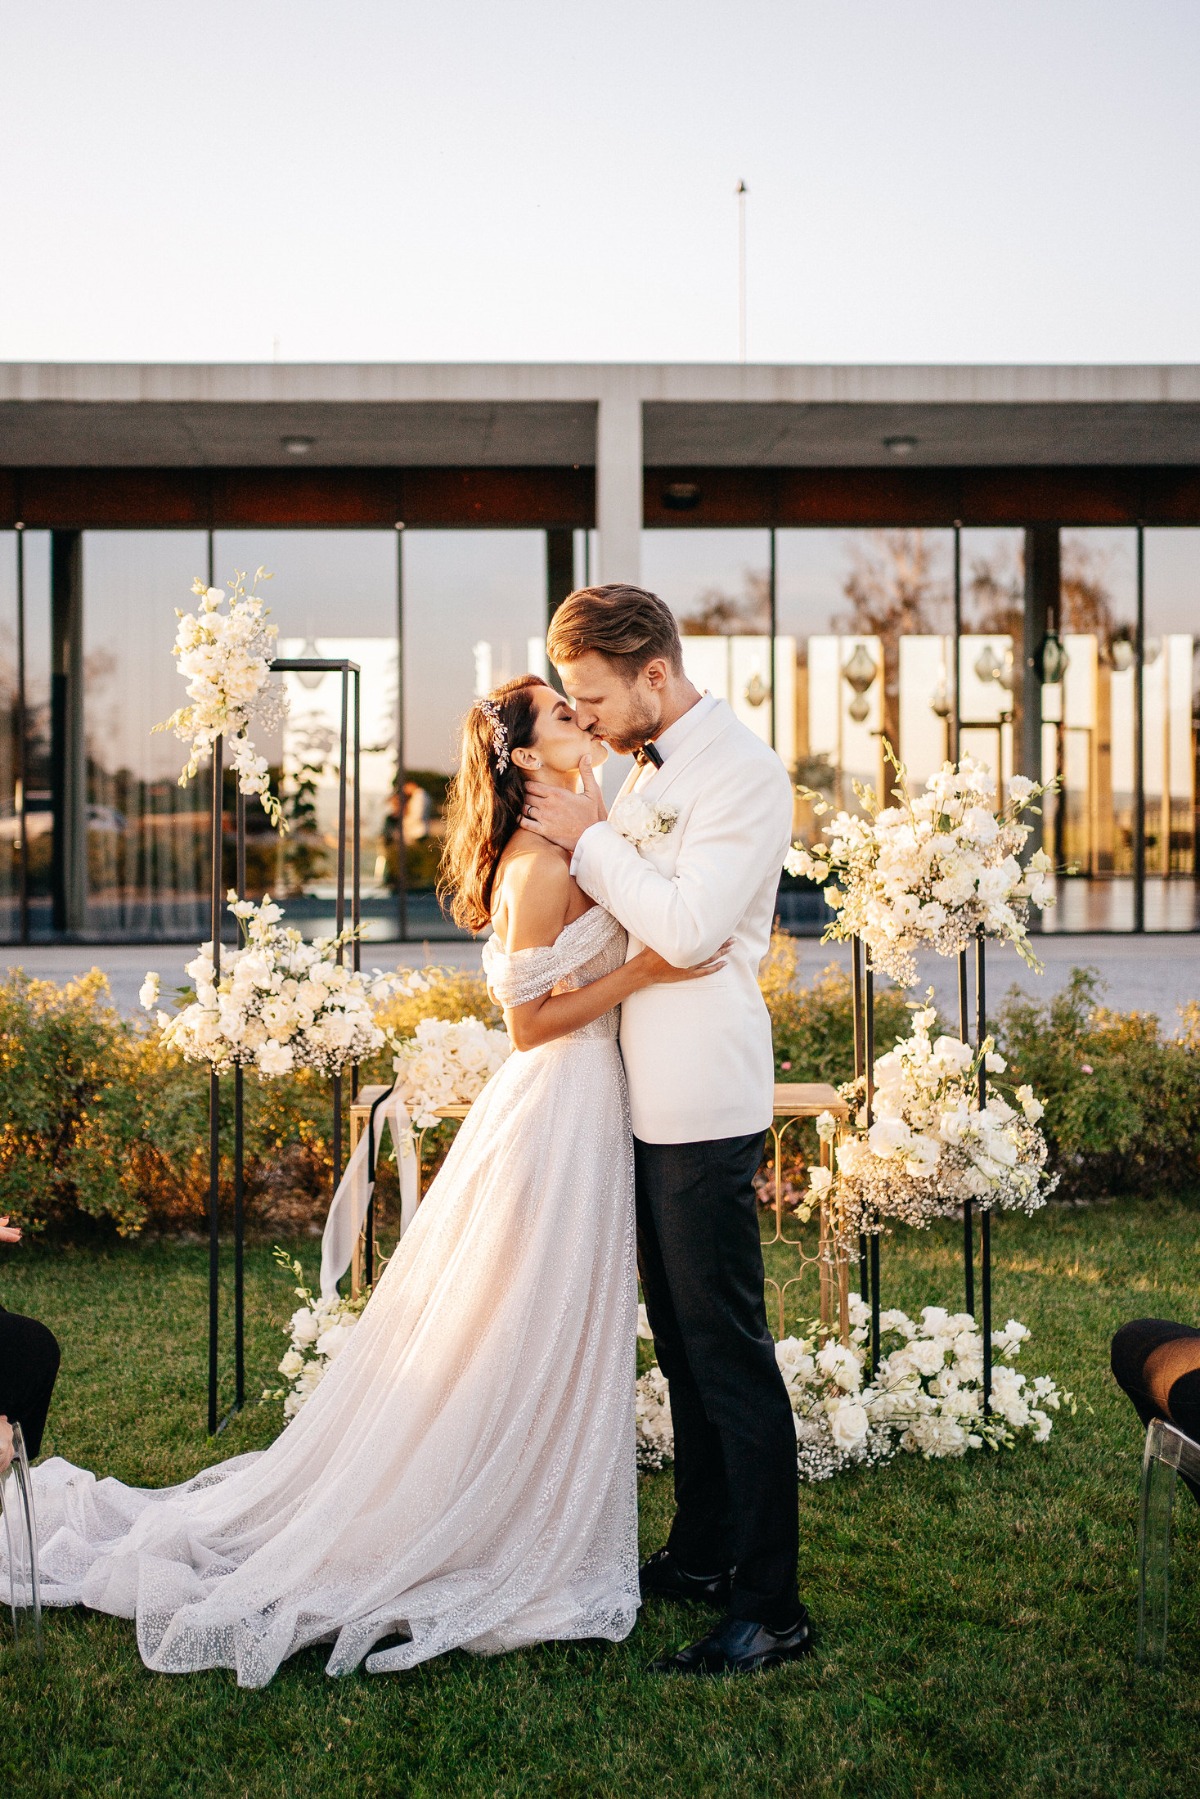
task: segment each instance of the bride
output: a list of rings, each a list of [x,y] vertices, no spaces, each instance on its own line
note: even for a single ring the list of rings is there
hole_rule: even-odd
[[[143,1662],[162,1673],[231,1666],[241,1686],[264,1686],[285,1658],[314,1643],[331,1643],[327,1672],[402,1670],[458,1647],[489,1654],[548,1639],[626,1637],[639,1607],[633,1395],[636,1305],[632,1142],[617,1030],[620,1001],[647,984],[700,978],[722,962],[679,971],[645,948],[627,962],[625,931],[574,884],[565,853],[520,825],[525,777],[575,790],[584,757],[598,761],[603,747],[579,728],[569,704],[530,675],[504,685],[467,715],[449,815],[444,883],[457,922],[477,931],[492,923],[483,964],[516,1050],[478,1099],[345,1349],[305,1407],[267,1451],[238,1456],[168,1490],[134,1489],[52,1458],[34,1471],[44,1600],[134,1618]]]

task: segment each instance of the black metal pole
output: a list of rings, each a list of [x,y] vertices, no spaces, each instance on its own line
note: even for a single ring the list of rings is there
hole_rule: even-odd
[[[983,1358],[983,1406],[985,1415],[990,1412],[992,1367],[991,1222],[991,1206],[981,1208],[981,1279]],[[981,1112],[986,1105],[987,1093],[987,1071],[981,1048],[987,1035],[986,1016],[985,966],[986,939],[981,929],[976,937],[976,1025],[977,1047],[981,1053],[978,1077],[978,1101]]]
[[[856,935],[852,940],[852,992],[854,1075],[856,1082],[863,1078],[864,1071],[862,1001],[862,941]],[[868,1244],[866,1232],[859,1232],[859,1258],[860,1296],[866,1303],[869,1292]]]
[[[955,520],[953,531],[954,541],[954,580],[953,651],[954,661],[951,759],[956,762],[960,759],[961,719],[960,679],[962,616],[961,561],[961,523]]]
[[[974,1287],[974,1261],[973,1208],[971,1199],[968,1195],[963,1201],[963,1233],[965,1300],[965,1310],[973,1316],[975,1310]],[[969,1040],[968,1019],[968,982],[967,953],[965,949],[958,954],[958,989],[960,1041],[966,1044]]]
[[[405,733],[405,631],[403,525],[398,522],[396,526],[396,632],[397,654],[397,762],[396,785],[398,810],[396,815],[397,851],[397,902],[399,935],[402,942],[408,942],[408,901],[406,844],[404,827],[405,789],[407,779]]]
[[[769,535],[769,621],[770,643],[769,680],[769,723],[771,748],[777,750],[777,706],[776,677],[778,620],[777,611],[777,563],[776,530],[772,525]]]
[[[234,1072],[234,1236],[235,1368],[235,1410],[242,1409],[245,1399],[244,1301],[244,1071],[239,1063]],[[236,890],[239,901],[246,898],[246,800],[239,783],[236,800]]]
[[[335,927],[339,938],[345,927],[347,836],[347,792],[349,740],[349,719],[348,715],[350,675],[347,665],[342,673],[341,709],[339,748],[338,821],[337,863],[335,909]],[[342,1171],[343,1111],[343,1078],[339,1071],[332,1079],[334,1120],[333,1141],[333,1186],[336,1190]],[[339,942],[336,952],[337,963],[345,964],[345,946]]]
[[[19,940],[23,945],[29,943],[29,870],[26,822],[27,816],[27,749],[26,653],[24,524],[16,523],[17,683],[15,733],[17,795],[16,822],[19,835],[18,886]]]
[[[208,1376],[208,1432],[215,1435],[217,1427],[219,1256],[220,1122],[220,1078],[214,1067],[210,1074],[209,1101],[209,1335]],[[223,738],[218,737],[213,748],[212,775],[210,926],[215,985],[220,976],[220,944],[223,844]]]
[[[874,1077],[874,976],[869,947],[865,955],[864,1005],[864,1050],[866,1085],[866,1123],[869,1130],[873,1120]],[[872,1379],[877,1372],[880,1358],[880,1267],[879,1232],[877,1227],[870,1235],[871,1335]]]
[[[1144,586],[1144,527],[1139,521],[1136,531],[1136,606],[1133,713],[1134,735],[1133,864],[1134,902],[1134,932],[1145,932],[1145,829],[1144,704],[1145,599]]]

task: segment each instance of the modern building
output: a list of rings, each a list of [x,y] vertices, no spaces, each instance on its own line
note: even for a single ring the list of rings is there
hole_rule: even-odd
[[[451,935],[431,893],[457,721],[478,690],[541,661],[546,616],[574,584],[640,579],[676,609],[694,677],[727,697],[805,783],[853,805],[855,780],[880,785],[886,738],[920,779],[957,748],[1011,773],[1059,778],[1042,829],[1063,875],[1050,929],[1191,930],[1196,926],[1197,641],[1200,636],[1200,367],[883,367],[603,365],[0,365],[0,934],[10,940],[188,938],[205,935],[209,790],[176,784],[184,746],[153,730],[185,697],[170,654],[175,607],[187,608],[192,580],[266,565],[281,654],[349,657],[363,667],[361,842],[365,910],[371,935]],[[282,842],[252,819],[248,877],[314,924],[331,912],[330,805],[336,782],[339,682],[289,674],[290,720],[268,745],[294,829]],[[781,903],[796,928],[817,928],[817,896],[793,891]]]

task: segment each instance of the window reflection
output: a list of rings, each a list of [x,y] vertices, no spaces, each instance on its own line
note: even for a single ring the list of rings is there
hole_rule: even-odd
[[[207,935],[209,772],[183,788],[177,783],[187,751],[170,733],[153,734],[153,727],[183,703],[182,687],[170,652],[174,605],[186,606],[192,580],[207,567],[207,538],[202,532],[87,532],[83,539],[83,723],[86,795],[85,817],[72,821],[67,857],[84,856],[86,871],[84,925],[88,933],[108,939]]]

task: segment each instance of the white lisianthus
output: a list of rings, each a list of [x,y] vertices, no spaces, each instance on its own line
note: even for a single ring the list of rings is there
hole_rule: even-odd
[[[788,855],[787,871],[819,881],[838,917],[826,928],[825,939],[859,937],[870,947],[874,964],[905,986],[916,978],[914,951],[925,946],[947,956],[968,947],[980,931],[1009,941],[1033,964],[1026,920],[1028,906],[1053,903],[1048,864],[1035,855],[1023,869],[1020,860],[1031,831],[1021,816],[1046,789],[1019,779],[1009,782],[1006,802],[997,810],[994,779],[984,766],[968,757],[933,774],[920,794],[909,793],[904,770],[885,743],[885,752],[896,772],[895,804],[882,806],[865,788],[859,796],[868,816],[837,812],[820,842],[808,849],[798,845]],[[817,797],[805,788],[810,804]]]
[[[993,1369],[993,1409],[985,1415],[982,1399],[982,1351],[974,1318],[930,1305],[916,1322],[898,1309],[880,1315],[882,1357],[874,1380],[867,1378],[871,1312],[858,1293],[848,1297],[850,1336],[846,1345],[832,1339],[816,1348],[817,1326],[809,1336],[787,1337],[776,1344],[776,1358],[793,1410],[799,1472],[804,1480],[823,1480],[849,1467],[878,1465],[899,1450],[931,1459],[957,1458],[982,1447],[1044,1442],[1051,1432],[1053,1412],[1076,1404],[1048,1375],[1028,1380],[1008,1366],[1027,1332],[1013,1320],[996,1336],[998,1358]],[[659,1469],[672,1458],[673,1437],[666,1383],[656,1366],[637,1382],[635,1415],[638,1462],[642,1469]]]
[[[352,932],[307,943],[297,930],[283,926],[283,910],[267,895],[260,904],[231,897],[231,909],[242,927],[245,945],[224,955],[218,983],[210,944],[204,945],[187,967],[196,984],[194,1001],[171,1019],[158,1018],[164,1040],[193,1061],[207,1061],[220,1072],[235,1065],[253,1069],[265,1079],[305,1067],[336,1074],[347,1065],[360,1062],[383,1046],[386,1037],[374,1021],[374,1006],[395,992],[415,991],[408,976],[375,974],[369,977],[335,960],[353,940]]]
[[[881,1229],[892,1218],[920,1226],[959,1208],[967,1200],[981,1200],[992,1206],[1031,1212],[1042,1205],[1058,1179],[1045,1174],[1049,1146],[1038,1127],[1041,1105],[1027,1088],[1017,1091],[1020,1110],[993,1087],[980,1105],[980,1066],[997,1075],[1007,1066],[989,1037],[979,1053],[949,1034],[936,1035],[936,1012],[928,1006],[914,1010],[912,1034],[874,1062],[873,1121],[864,1124],[865,1085],[851,1082],[841,1089],[854,1124],[836,1148],[836,1216],[844,1241]]]
[[[157,1005],[160,991],[160,977],[157,972],[151,971],[146,976],[139,993],[140,1002],[144,1009],[149,1010]]]

